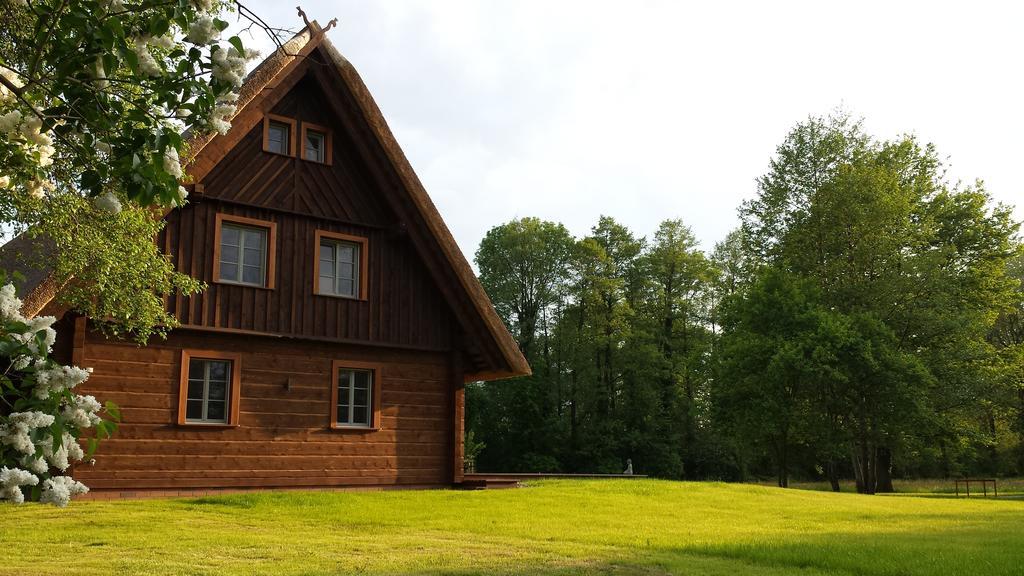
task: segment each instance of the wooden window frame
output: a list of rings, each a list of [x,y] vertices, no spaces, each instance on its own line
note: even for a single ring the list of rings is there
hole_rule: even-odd
[[[330,128],[316,124],[303,122],[301,128],[301,148],[298,155],[304,161],[331,166],[333,163],[332,156],[333,158],[332,132]],[[310,130],[324,134],[324,161],[322,162],[306,158],[305,153],[307,132]]]
[[[262,146],[263,151],[269,153],[289,157],[296,157],[296,150],[297,124],[296,119],[270,114],[264,114]],[[289,150],[288,154],[284,154],[270,150],[269,145],[269,131],[271,121],[289,125]]]
[[[215,231],[212,279],[214,283],[273,290],[275,288],[276,268],[277,238],[276,233],[277,227],[276,222],[218,213],[215,217]],[[253,284],[230,280],[222,280],[220,274],[221,238],[222,226],[224,222],[250,227],[267,229],[267,240],[266,273],[263,285]],[[241,252],[238,258],[242,258]]]
[[[313,291],[314,295],[364,301],[368,300],[368,237],[327,231],[318,229],[315,233],[314,252],[314,274]],[[320,266],[320,245],[324,239],[359,244],[359,283],[357,296],[352,296],[319,292]]]
[[[382,364],[366,362],[343,360],[333,360],[330,377],[331,394],[330,413],[329,420],[331,429],[351,431],[378,431],[382,428],[381,423]],[[343,369],[348,370],[357,370],[370,371],[372,380],[370,385],[371,401],[372,406],[371,413],[371,420],[368,426],[356,425],[341,423],[337,422],[338,390],[338,372]]]
[[[240,391],[241,385],[241,354],[210,350],[182,349],[181,356],[179,391],[177,424],[181,426],[211,427],[229,428],[239,426]],[[189,373],[189,364],[192,359],[213,360],[226,360],[232,362],[227,414],[228,418],[226,423],[187,421],[186,414]]]

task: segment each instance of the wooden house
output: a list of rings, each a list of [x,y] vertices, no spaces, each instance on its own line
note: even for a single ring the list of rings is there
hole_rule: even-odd
[[[529,374],[529,368],[395,140],[360,77],[314,22],[253,71],[242,86],[238,111],[228,134],[193,136],[187,170],[193,180],[187,206],[169,212],[158,242],[180,270],[209,284],[201,295],[171,298],[167,304],[182,325],[146,346],[108,339],[91,329],[88,319],[67,314],[59,323],[66,360],[95,370],[81,392],[119,403],[124,419],[116,436],[102,444],[94,466],[78,466],[73,474],[96,491],[168,491],[221,488],[363,486],[440,486],[462,481],[464,383]],[[54,311],[59,287],[53,277],[36,274],[24,288],[26,313]]]

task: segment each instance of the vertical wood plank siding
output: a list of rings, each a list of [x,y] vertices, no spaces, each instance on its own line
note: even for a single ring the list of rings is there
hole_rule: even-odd
[[[166,341],[154,342],[145,347],[110,340],[89,331],[84,346],[84,364],[96,370],[80,391],[119,403],[123,414],[122,426],[113,438],[102,443],[94,466],[78,465],[74,475],[94,489],[140,490],[174,488],[331,486],[447,484],[451,482],[452,437],[451,406],[451,354],[296,341],[291,339],[260,337],[242,339],[231,335],[175,330]],[[240,413],[237,427],[208,428],[177,424],[181,349],[216,349],[241,355]],[[331,362],[348,358],[381,364],[381,423],[379,431],[330,430]]]

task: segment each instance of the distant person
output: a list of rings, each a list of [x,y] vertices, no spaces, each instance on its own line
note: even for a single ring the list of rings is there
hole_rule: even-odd
[[[625,475],[633,475],[633,468],[632,461],[631,459],[627,459],[627,464],[626,468],[623,473]]]

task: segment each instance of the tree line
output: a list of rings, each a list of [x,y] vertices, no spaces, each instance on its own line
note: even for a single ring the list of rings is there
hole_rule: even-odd
[[[798,123],[778,147],[767,172],[757,180],[757,196],[739,206],[740,226],[706,254],[682,219],[665,220],[649,240],[604,215],[584,238],[574,238],[562,224],[527,217],[491,228],[475,254],[480,278],[534,370],[531,377],[469,386],[466,422],[478,470],[617,473],[632,459],[635,472],[670,478],[742,480],[769,478],[786,487],[791,477],[828,480],[836,491],[847,478],[863,493],[892,491],[892,477],[1024,473],[1024,255],[1011,207],[995,203],[981,184],[949,183],[935,148],[908,136],[882,141],[867,135],[859,121],[837,114]]]

